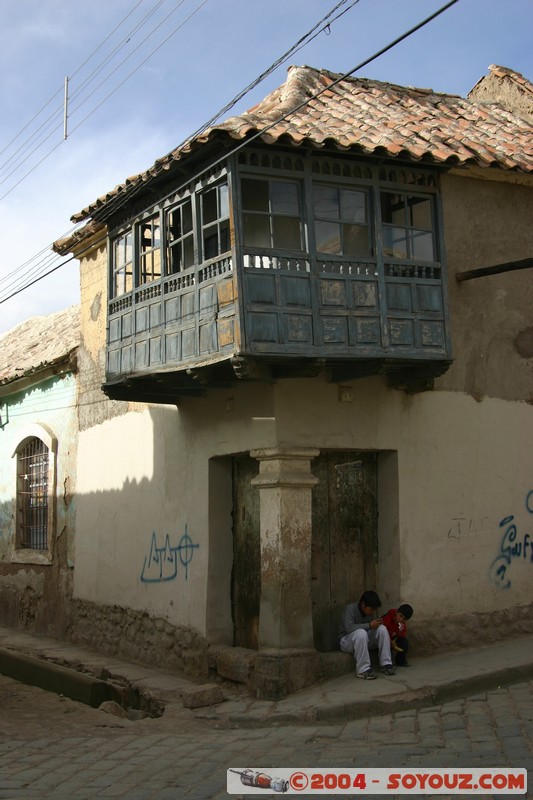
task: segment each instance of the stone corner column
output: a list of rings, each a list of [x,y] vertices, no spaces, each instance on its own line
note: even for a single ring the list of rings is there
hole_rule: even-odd
[[[249,453],[260,462],[260,473],[252,482],[260,491],[261,594],[258,641],[259,649],[313,648],[311,581],[312,490],[319,480],[311,474],[311,460],[320,454],[318,449],[270,448],[253,450]]]

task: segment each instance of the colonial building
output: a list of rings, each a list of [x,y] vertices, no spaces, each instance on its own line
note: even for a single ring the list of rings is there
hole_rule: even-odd
[[[32,628],[54,635],[64,635],[68,625],[68,604],[71,591],[74,560],[75,494],[78,419],[77,366],[76,358],[79,341],[79,306],[63,311],[30,319],[0,337],[0,617],[3,624]]]
[[[82,641],[95,643],[105,627],[106,645],[145,658],[164,649],[180,661],[210,659],[220,673],[245,680],[261,696],[277,696],[317,678],[335,647],[339,609],[367,588],[377,588],[386,606],[409,601],[415,608],[412,629],[418,653],[532,629],[533,521],[533,335],[532,306],[533,204],[532,85],[519,74],[499,67],[466,98],[293,66],[284,84],[251,110],[201,132],[73,217],[85,225],[55,249],[79,257],[82,294],[76,556],[73,633]]]

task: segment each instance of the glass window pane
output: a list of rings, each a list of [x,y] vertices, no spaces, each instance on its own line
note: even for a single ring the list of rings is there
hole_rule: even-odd
[[[218,247],[218,233],[217,226],[215,225],[205,228],[203,242],[203,256],[204,260],[212,258],[219,254]]]
[[[278,181],[272,181],[270,185],[271,205],[273,213],[295,216],[299,216],[299,201],[298,188],[297,184],[293,183]]]
[[[405,228],[383,228],[383,243],[384,255],[387,257],[404,259],[407,258],[407,241]]]
[[[404,199],[401,195],[385,192],[381,192],[381,209],[382,221],[385,223],[401,225],[406,225]]]
[[[168,234],[170,242],[174,241],[180,238],[182,234],[181,215],[180,209],[176,209],[169,213]]]
[[[334,254],[341,254],[340,226],[338,223],[317,221],[315,223],[316,247],[318,252]]]
[[[169,249],[169,265],[168,263],[169,274],[174,274],[180,271],[182,260],[181,256],[182,244],[183,243],[179,242]]]
[[[409,225],[415,228],[421,228],[425,230],[432,230],[433,226],[432,219],[432,204],[430,198],[408,197],[407,199],[409,219]]]
[[[183,244],[183,268],[191,267],[195,263],[194,258],[194,238],[191,234],[184,239]]]
[[[366,224],[366,197],[365,192],[345,190],[341,190],[341,220],[361,224]]]
[[[124,249],[123,254],[124,259],[123,263],[131,262],[133,257],[133,231],[129,231],[122,239]]]
[[[424,231],[412,231],[411,236],[411,257],[419,260],[430,261],[434,261],[434,256],[433,237],[432,233]]]
[[[153,275],[155,279],[161,277],[161,252],[158,247],[153,254]]]
[[[150,222],[146,223],[142,223],[140,227],[140,236],[141,248],[144,250],[148,249],[152,247],[152,228]]]
[[[202,225],[215,221],[217,218],[217,189],[213,189],[202,195]]]
[[[314,213],[315,217],[323,218],[327,219],[338,220],[340,216],[339,209],[339,195],[338,191],[335,187],[319,186],[314,186],[313,191],[313,199]]]
[[[291,218],[279,216],[273,218],[273,247],[283,249],[301,250],[302,248],[300,219],[295,218]]]
[[[224,253],[230,249],[229,226],[227,222],[223,222],[220,227],[220,253]]]
[[[114,264],[115,268],[119,268],[128,262],[132,260],[132,234],[129,233],[114,241]]]
[[[267,248],[271,247],[270,229],[268,216],[261,216],[253,214],[245,214],[243,215],[244,231],[244,241],[245,245],[259,247],[263,247]]]
[[[223,184],[218,187],[219,193],[219,219],[226,219],[229,215],[229,197],[228,188],[227,184]]]
[[[192,204],[189,199],[181,208],[182,224],[182,230],[183,234],[191,232],[193,228],[192,211]]]
[[[369,232],[367,226],[353,225],[344,224],[343,227],[343,254],[349,256],[369,256]]]
[[[267,181],[256,180],[252,179],[242,179],[242,195],[243,209],[251,211],[260,211],[269,212],[269,186]]]

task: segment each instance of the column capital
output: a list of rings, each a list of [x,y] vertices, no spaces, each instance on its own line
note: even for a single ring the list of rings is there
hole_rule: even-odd
[[[269,488],[285,486],[290,487],[305,487],[312,488],[318,483],[318,479],[310,472],[310,463],[312,459],[319,455],[320,451],[316,449],[282,448],[269,448],[265,449],[258,449],[250,451],[250,455],[260,461],[260,473],[250,482],[255,486]]]
[[[320,449],[310,448],[271,448],[255,449],[250,451],[250,456],[260,461],[282,459],[301,459],[310,460],[317,457],[320,453]]]

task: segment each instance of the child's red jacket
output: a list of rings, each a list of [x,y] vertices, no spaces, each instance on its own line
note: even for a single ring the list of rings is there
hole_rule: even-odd
[[[398,638],[407,638],[407,624],[404,622],[396,622],[395,618],[397,613],[397,609],[393,608],[388,610],[386,614],[383,617],[383,623],[387,629],[390,635],[391,641],[393,641]]]

